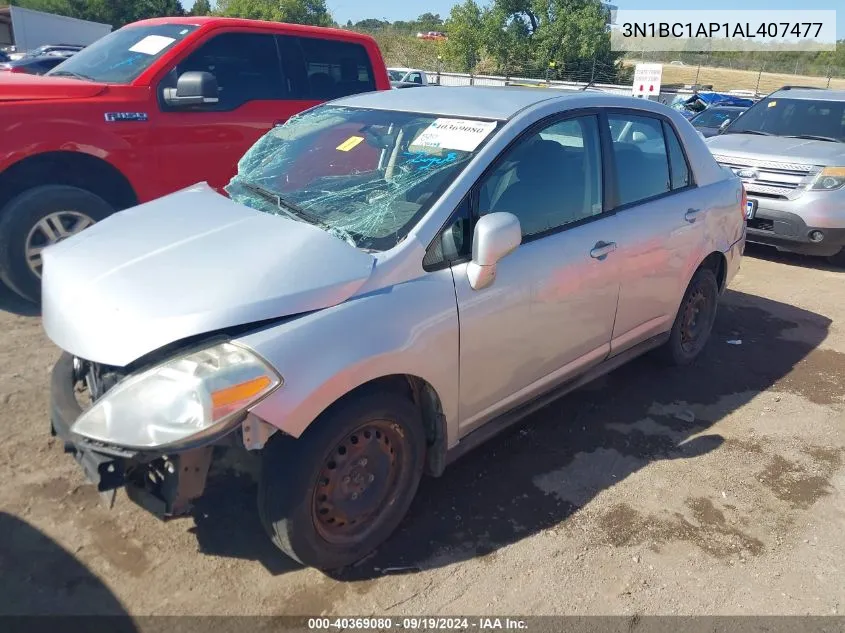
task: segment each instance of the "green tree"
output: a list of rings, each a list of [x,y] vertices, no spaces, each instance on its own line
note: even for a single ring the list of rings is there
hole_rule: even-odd
[[[444,51],[447,59],[451,62],[462,72],[471,72],[480,60],[484,47],[484,31],[485,13],[474,0],[465,0],[462,4],[456,5],[451,9],[450,16],[446,23],[450,38],[445,43]]]
[[[324,0],[219,0],[217,4],[219,14],[226,16],[237,17],[322,26],[329,26],[334,24]]]
[[[480,9],[472,0],[454,8],[447,23],[449,38],[446,48],[450,60],[463,69],[468,68],[468,60],[485,56],[485,67],[489,61],[501,71],[508,72],[553,69],[561,76],[578,79],[614,80],[623,73],[620,54],[611,51],[609,34],[607,28],[607,10],[599,0],[494,0],[487,9]]]
[[[128,23],[147,18],[184,15],[184,10],[179,0],[13,0],[12,4],[26,8],[110,24],[116,29]]]
[[[211,4],[209,0],[195,0],[194,4],[189,12],[193,16],[207,16],[212,14],[212,9]]]
[[[418,17],[415,22],[417,30],[424,32],[441,30],[443,27],[443,21],[439,14],[434,14],[427,12]]]
[[[365,31],[373,31],[391,26],[389,21],[384,21],[374,18],[367,18],[369,19],[360,20],[353,25],[357,29]]]

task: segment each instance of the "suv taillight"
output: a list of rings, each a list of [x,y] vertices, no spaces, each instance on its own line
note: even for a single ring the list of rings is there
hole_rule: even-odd
[[[748,200],[746,188],[745,188],[744,184],[741,184],[742,192],[741,197],[740,210],[743,221],[747,221],[747,213],[746,209]]]

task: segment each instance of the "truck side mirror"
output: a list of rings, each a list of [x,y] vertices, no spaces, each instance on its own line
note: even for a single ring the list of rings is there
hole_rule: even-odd
[[[720,125],[718,129],[718,133],[720,134],[724,132],[730,124],[731,123],[731,119],[725,119]]]
[[[192,106],[217,103],[219,99],[217,79],[212,73],[201,71],[190,71],[182,74],[178,77],[176,88],[164,88],[163,95],[165,103],[171,106]]]

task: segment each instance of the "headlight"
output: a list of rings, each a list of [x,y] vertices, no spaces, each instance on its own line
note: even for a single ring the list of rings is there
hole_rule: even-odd
[[[78,418],[71,428],[72,432],[88,438],[129,448],[158,448],[211,435],[221,431],[247,408],[281,384],[281,378],[258,357],[245,349],[229,343],[224,343],[177,358],[120,382]]]
[[[845,183],[845,167],[825,167],[814,179],[810,187],[811,190],[835,190],[841,188]]]

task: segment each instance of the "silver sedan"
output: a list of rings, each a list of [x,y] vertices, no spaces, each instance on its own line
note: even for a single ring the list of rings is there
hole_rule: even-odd
[[[368,554],[392,533],[407,511],[423,473],[439,476],[450,461],[542,405],[650,350],[672,364],[692,363],[707,343],[721,294],[738,270],[745,241],[745,201],[741,181],[719,166],[685,117],[658,103],[590,92],[569,93],[513,88],[442,88],[435,91],[389,91],[354,96],[313,108],[268,133],[244,156],[225,196],[201,184],[117,214],[44,251],[43,308],[45,332],[65,352],[53,371],[51,425],[101,491],[125,487],[131,498],[162,517],[185,513],[202,493],[215,448],[258,452],[263,462],[258,501],[261,519],[277,547],[301,563],[325,569],[345,566]]]

